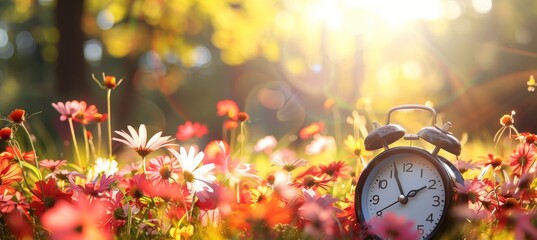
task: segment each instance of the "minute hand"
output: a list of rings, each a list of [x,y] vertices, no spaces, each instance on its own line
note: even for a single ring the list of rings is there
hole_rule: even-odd
[[[423,187],[409,191],[407,195],[405,196],[408,198],[417,196],[416,195],[416,194],[426,188],[426,186],[423,186]]]
[[[401,183],[399,179],[399,177],[397,167],[394,161],[393,165],[394,169],[394,176],[396,180],[397,184],[399,190],[401,195],[405,195],[404,194]]]

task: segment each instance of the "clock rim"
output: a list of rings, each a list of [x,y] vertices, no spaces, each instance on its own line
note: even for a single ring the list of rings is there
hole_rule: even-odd
[[[354,199],[355,215],[358,221],[361,225],[362,229],[366,229],[365,223],[366,221],[363,213],[361,201],[362,197],[361,196],[364,189],[364,185],[370,172],[387,158],[399,154],[415,154],[419,155],[431,163],[434,167],[438,171],[443,182],[445,194],[445,202],[444,207],[442,210],[442,215],[437,225],[429,235],[425,239],[431,239],[444,231],[447,225],[447,220],[449,217],[449,211],[453,204],[454,192],[453,194],[454,182],[455,180],[451,178],[445,165],[442,164],[442,158],[433,155],[429,152],[420,148],[404,146],[400,146],[391,148],[382,152],[371,160],[360,176],[356,186]]]

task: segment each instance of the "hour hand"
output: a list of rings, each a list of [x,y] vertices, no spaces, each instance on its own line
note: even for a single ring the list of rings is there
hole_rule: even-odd
[[[405,196],[408,198],[415,197],[417,193],[421,191],[427,187],[425,186],[423,186],[423,187],[409,191],[407,195]]]
[[[393,162],[394,172],[394,176],[396,180],[397,184],[399,190],[401,195],[405,195],[404,194],[401,183],[399,179],[398,172],[395,162]]]

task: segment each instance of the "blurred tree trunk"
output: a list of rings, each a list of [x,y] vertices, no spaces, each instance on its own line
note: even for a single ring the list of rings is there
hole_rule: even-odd
[[[57,79],[56,86],[57,94],[62,97],[75,97],[81,99],[89,96],[88,85],[86,80],[85,65],[83,50],[84,35],[81,24],[84,2],[84,0],[58,0],[56,6],[55,18],[57,28],[59,32],[58,51],[58,56],[56,70]]]

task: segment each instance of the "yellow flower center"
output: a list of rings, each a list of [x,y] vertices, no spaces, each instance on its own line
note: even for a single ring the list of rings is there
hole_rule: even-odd
[[[183,174],[184,180],[187,182],[192,183],[195,179],[193,174],[192,173],[188,171],[184,171]]]

